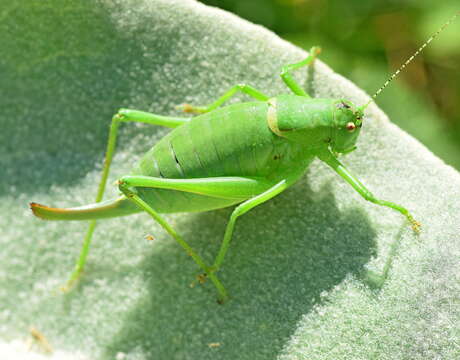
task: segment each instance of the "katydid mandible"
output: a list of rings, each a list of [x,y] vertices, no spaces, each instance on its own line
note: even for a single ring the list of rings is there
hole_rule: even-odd
[[[36,216],[49,220],[91,220],[74,270],[65,287],[67,291],[80,277],[83,271],[97,219],[116,217],[145,211],[169,233],[193,259],[205,275],[215,285],[221,303],[229,297],[227,291],[216,275],[228,250],[237,218],[258,205],[274,197],[296,182],[304,173],[315,157],[328,165],[367,201],[396,210],[407,218],[415,232],[419,232],[420,225],[405,207],[389,201],[378,199],[337,159],[338,154],[346,154],[356,149],[356,144],[363,122],[364,110],[400,71],[436,36],[460,14],[457,13],[421,46],[387,81],[365,105],[357,106],[345,99],[311,98],[294,79],[291,72],[305,66],[311,66],[321,49],[313,47],[305,60],[282,67],[281,78],[293,94],[271,97],[248,85],[236,85],[214,102],[207,106],[182,105],[183,111],[201,114],[191,118],[162,116],[135,110],[121,109],[112,119],[102,176],[94,204],[75,208],[59,209],[31,203],[31,209]],[[129,175],[122,177],[117,181],[121,196],[112,200],[102,201],[110,166],[115,148],[118,129],[121,122],[137,122],[174,128],[147,152]],[[207,265],[202,258],[167,222],[159,213],[188,212],[201,212],[237,205],[228,222],[220,249],[212,265]],[[221,107],[223,103],[238,92],[242,92],[257,100]]]

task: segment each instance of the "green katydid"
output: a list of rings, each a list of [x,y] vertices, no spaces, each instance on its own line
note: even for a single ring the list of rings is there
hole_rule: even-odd
[[[84,268],[97,219],[115,217],[145,211],[165,229],[184,249],[213,283],[218,291],[220,301],[226,300],[229,295],[217,276],[229,247],[236,219],[258,205],[274,197],[296,182],[316,156],[333,169],[365,199],[376,204],[394,209],[406,217],[415,232],[419,232],[420,225],[405,207],[392,202],[378,199],[337,159],[337,155],[353,151],[362,126],[365,109],[376,97],[423,48],[460,14],[458,12],[421,46],[385,83],[365,105],[357,106],[345,99],[325,99],[311,98],[294,79],[291,72],[305,66],[311,66],[321,49],[313,47],[305,60],[282,67],[281,78],[294,94],[270,97],[248,85],[236,85],[214,102],[207,106],[182,105],[182,110],[201,114],[191,118],[162,116],[135,110],[121,109],[112,119],[102,176],[94,204],[75,208],[59,209],[31,203],[31,209],[36,216],[49,220],[91,220],[74,270],[66,286],[68,290],[80,277]],[[115,148],[118,129],[121,122],[138,122],[175,128],[147,152],[130,174],[119,179],[118,186],[122,194],[118,199],[102,201],[110,166]],[[238,204],[231,214],[220,249],[212,265],[208,266],[193,248],[165,220],[159,213],[188,212],[200,212],[227,207]],[[220,106],[239,91],[253,97],[256,101]]]

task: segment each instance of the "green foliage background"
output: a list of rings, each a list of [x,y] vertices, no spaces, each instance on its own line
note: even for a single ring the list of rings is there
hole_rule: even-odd
[[[351,80],[370,94],[374,93],[396,69],[446,21],[459,11],[458,0],[447,0],[435,2],[430,0],[412,1],[350,0],[344,1],[314,0],[201,0],[206,4],[216,6],[232,12],[255,23],[263,25],[289,41],[307,50],[313,45],[320,45],[323,49],[321,59],[339,73]],[[450,165],[460,169],[460,112],[458,108],[460,101],[460,19],[457,19],[406,69],[399,78],[378,97],[378,103],[395,123],[417,138]]]

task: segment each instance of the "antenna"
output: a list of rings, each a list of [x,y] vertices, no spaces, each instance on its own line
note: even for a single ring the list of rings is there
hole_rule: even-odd
[[[459,11],[439,28],[423,45],[419,47],[417,51],[401,65],[399,69],[390,76],[386,81],[376,92],[368,102],[363,106],[361,110],[364,111],[370,103],[375,101],[376,97],[386,88],[393,79],[397,77],[402,70],[410,63],[411,63],[416,56],[436,37],[449,25],[460,15],[460,11]]]

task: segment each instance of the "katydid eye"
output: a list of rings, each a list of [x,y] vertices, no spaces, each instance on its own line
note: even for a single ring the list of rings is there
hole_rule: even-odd
[[[346,124],[346,128],[349,132],[353,132],[355,130],[356,126],[353,122],[350,122]]]

